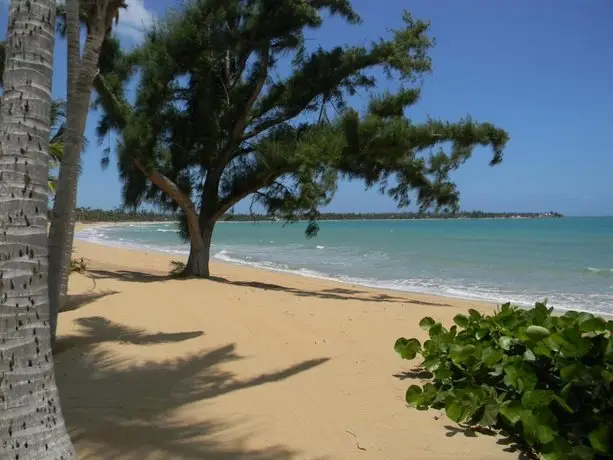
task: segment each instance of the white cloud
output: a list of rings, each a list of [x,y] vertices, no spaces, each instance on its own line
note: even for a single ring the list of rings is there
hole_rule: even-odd
[[[136,41],[140,41],[142,38],[144,29],[150,26],[154,20],[154,13],[146,8],[144,4],[144,0],[126,0],[127,8],[119,10],[119,20],[115,29],[118,35]]]

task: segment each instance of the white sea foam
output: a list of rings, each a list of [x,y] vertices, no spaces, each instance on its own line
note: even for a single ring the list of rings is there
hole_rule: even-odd
[[[518,291],[515,286],[495,288],[490,285],[473,282],[454,280],[442,277],[415,277],[407,279],[379,279],[328,273],[303,266],[309,264],[326,267],[331,271],[341,271],[365,261],[387,266],[388,253],[374,251],[360,254],[357,249],[347,248],[342,253],[340,248],[332,246],[324,252],[325,245],[316,245],[310,249],[303,244],[289,243],[262,248],[256,244],[252,246],[227,246],[223,249],[219,248],[213,257],[224,262],[249,266],[274,271],[380,289],[442,295],[450,297],[499,303],[510,302],[524,306],[530,306],[544,297],[530,291]],[[189,247],[185,245],[164,246],[152,243],[141,243],[132,241],[123,234],[121,238],[113,234],[118,230],[117,226],[87,228],[76,235],[78,239],[108,246],[153,251],[185,257],[189,252]],[[586,294],[557,292],[549,298],[549,304],[560,310],[574,309],[609,315],[613,314],[610,301],[604,294]],[[587,267],[586,272],[597,274],[613,274],[613,268],[603,268]],[[283,258],[287,263],[264,260],[269,257],[274,258]],[[162,232],[177,232],[174,228],[156,228]],[[301,254],[296,257],[287,257],[288,253],[294,254]],[[129,227],[134,227],[142,224],[130,224]],[[271,245],[275,241],[266,239]],[[590,308],[581,308],[588,304]]]
[[[609,274],[609,273],[613,274],[613,268],[601,268],[587,267],[587,271],[588,271],[596,273]]]
[[[185,255],[189,254],[189,248],[185,246],[181,247],[167,247],[154,244],[148,244],[131,241],[124,238],[111,239],[108,235],[102,231],[99,231],[104,227],[96,227],[96,231],[91,231],[94,229],[87,229],[75,234],[75,238],[83,241],[97,244],[109,247],[114,247],[127,249],[144,250],[155,252],[160,252],[168,254],[181,255]]]
[[[216,259],[230,263],[244,265],[267,270],[338,282],[372,288],[406,292],[410,292],[444,296],[468,300],[476,300],[500,304],[508,302],[524,307],[531,307],[537,302],[545,300],[545,298],[526,294],[509,293],[484,286],[451,286],[444,280],[427,279],[383,280],[345,276],[336,276],[305,268],[291,269],[285,265],[275,264],[271,262],[259,262],[248,260],[231,255],[227,250],[223,250],[214,255]],[[607,315],[612,315],[613,311],[604,308],[594,309],[586,309],[578,307],[582,302],[582,297],[565,295],[566,300],[549,297],[549,304],[562,311],[571,310],[585,311]]]

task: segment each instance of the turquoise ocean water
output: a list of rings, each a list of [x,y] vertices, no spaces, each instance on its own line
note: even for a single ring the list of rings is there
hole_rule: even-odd
[[[246,223],[219,223],[215,230],[212,254],[216,260],[382,288],[503,302],[508,300],[525,306],[548,297],[549,305],[562,309],[576,309],[613,314],[613,217],[593,218],[475,220],[347,221],[322,222],[319,236],[314,239],[304,238],[304,224],[285,225],[274,222]],[[172,223],[160,224],[139,224],[90,228],[76,235],[80,239],[107,245],[154,250],[180,255],[188,254],[188,247],[181,242]]]

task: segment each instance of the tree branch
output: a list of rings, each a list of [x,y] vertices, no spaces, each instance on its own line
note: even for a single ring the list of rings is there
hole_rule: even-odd
[[[112,118],[113,122],[120,129],[124,127],[127,121],[126,113],[124,109],[127,108],[127,104],[119,99],[112,91],[103,75],[98,71],[94,77],[93,85],[100,98],[107,102],[103,104],[107,115],[110,107],[113,111]]]
[[[250,182],[247,183],[243,182],[243,186],[235,189],[224,198],[218,201],[216,208],[214,212],[214,217],[218,219],[233,206],[243,199],[251,194],[258,192],[259,189],[269,186],[275,183],[279,177],[290,172],[289,170],[279,170],[269,174],[258,177],[252,177]]]
[[[235,87],[243,73],[245,69],[248,59],[252,52],[251,49],[249,52],[245,52],[240,58],[238,62],[238,64],[231,86],[232,90]]]
[[[268,68],[270,61],[270,42],[263,47],[261,54],[261,59],[258,68],[259,76],[254,88],[234,126],[230,137],[219,158],[215,174],[208,174],[203,188],[203,200],[211,200],[214,191],[216,197],[218,186],[225,167],[231,158],[233,151],[237,149],[241,142],[248,117],[263,88],[268,75]]]
[[[267,43],[262,50],[260,63],[258,69],[259,76],[252,93],[244,106],[242,111],[235,124],[230,138],[222,156],[222,160],[227,161],[232,152],[242,141],[244,132],[250,113],[262,90],[268,76],[268,68],[270,61],[270,43]]]
[[[305,110],[301,107],[287,112],[282,115],[268,120],[261,123],[257,125],[251,130],[243,135],[242,141],[246,141],[255,137],[267,130],[273,127],[288,121],[296,117]]]
[[[176,184],[161,173],[155,169],[144,166],[138,159],[134,159],[133,162],[134,166],[139,170],[147,177],[151,180],[151,182],[175,201],[186,211],[191,211],[196,212],[195,207],[191,199],[184,192],[180,190]]]

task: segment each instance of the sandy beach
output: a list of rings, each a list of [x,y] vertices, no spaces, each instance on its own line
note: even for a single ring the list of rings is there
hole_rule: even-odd
[[[71,276],[69,310],[60,314],[56,371],[66,422],[81,459],[399,459],[453,459],[490,460],[518,458],[495,438],[463,432],[437,411],[420,412],[404,405],[404,394],[408,385],[419,382],[419,375],[410,372],[414,364],[401,360],[392,349],[397,337],[425,337],[417,322],[426,314],[449,323],[454,315],[468,308],[491,309],[492,305],[425,295],[370,290],[359,287],[224,264],[212,264],[213,280],[177,280],[168,278],[171,257],[77,242],[75,256],[85,258],[89,271]]]

